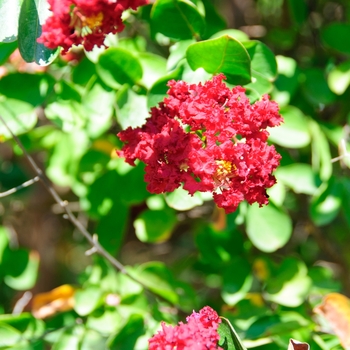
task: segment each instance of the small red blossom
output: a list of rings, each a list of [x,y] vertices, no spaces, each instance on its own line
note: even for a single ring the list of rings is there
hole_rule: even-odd
[[[162,329],[149,340],[149,350],[174,350],[222,350],[222,348],[218,346],[219,336],[217,330],[221,320],[216,312],[208,306],[207,306],[202,309],[198,313],[194,312],[186,318],[187,323],[178,322],[180,323],[176,326],[167,326],[163,321],[161,325]]]
[[[245,89],[239,86],[231,90],[223,83],[224,75],[220,74],[203,84],[191,84],[181,81],[170,81],[168,95],[159,106],[151,109],[150,116],[144,125],[135,129],[129,128],[119,133],[119,137],[125,144],[118,154],[126,159],[129,164],[134,165],[134,160],[139,159],[146,164],[145,180],[148,184],[147,189],[153,193],[171,192],[181,185],[192,195],[197,191],[212,192],[214,201],[228,213],[235,211],[240,202],[247,200],[249,204],[256,202],[260,205],[269,204],[266,190],[275,184],[276,180],[272,173],[277,167],[281,157],[276,151],[274,147],[267,144],[268,132],[265,128],[279,125],[283,120],[279,114],[277,103],[269,100],[267,95],[252,105],[245,94]]]
[[[106,35],[110,33],[116,34],[124,29],[124,25],[121,18],[123,11],[130,9],[136,10],[140,6],[147,4],[149,0],[48,0],[53,15],[47,19],[42,28],[42,34],[38,40],[38,42],[42,43],[50,49],[54,49],[61,45],[64,54],[74,45],[82,44],[87,51],[91,51],[95,45],[99,47],[103,46]]]

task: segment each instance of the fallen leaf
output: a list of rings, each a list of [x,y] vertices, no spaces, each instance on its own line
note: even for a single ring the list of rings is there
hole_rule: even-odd
[[[36,318],[43,319],[53,315],[59,312],[67,311],[72,309],[74,305],[74,298],[75,288],[70,285],[62,285],[48,292],[38,294],[33,297],[32,308],[32,313]]]
[[[338,337],[341,343],[344,348],[350,348],[350,300],[345,296],[338,293],[331,293],[324,297],[321,305],[317,306],[313,311],[323,316],[328,322],[333,331]]]
[[[288,350],[309,350],[310,348],[308,344],[306,343],[300,342],[293,339],[290,339],[289,346],[288,345]]]

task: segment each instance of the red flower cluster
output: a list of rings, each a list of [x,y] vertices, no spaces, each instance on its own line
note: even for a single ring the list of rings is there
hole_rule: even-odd
[[[129,9],[135,10],[140,6],[147,4],[149,0],[48,0],[53,15],[47,19],[42,28],[42,34],[38,41],[51,49],[55,49],[60,45],[63,49],[63,53],[67,52],[72,46],[82,44],[87,51],[91,51],[96,44],[99,47],[103,45],[106,34],[121,32],[124,28],[121,17],[124,10]]]
[[[251,104],[245,94],[245,89],[239,86],[231,90],[222,82],[224,75],[220,74],[204,84],[188,84],[182,81],[169,81],[168,96],[159,106],[151,109],[151,115],[142,127],[126,129],[118,134],[119,138],[126,143],[118,155],[125,157],[129,164],[134,165],[134,160],[139,159],[146,164],[145,180],[148,184],[147,189],[153,193],[171,192],[183,183],[183,187],[192,195],[197,191],[213,193],[214,201],[228,213],[235,211],[240,202],[245,199],[250,203],[268,204],[266,189],[274,185],[276,180],[272,173],[279,164],[280,156],[273,147],[266,143],[269,134],[266,128],[279,125],[283,120],[278,111],[278,105],[265,95],[262,100]]]
[[[221,320],[216,312],[208,306],[206,306],[198,313],[194,312],[186,318],[187,324],[180,322],[176,327],[166,326],[164,322],[162,322],[162,329],[149,340],[149,350],[217,350],[222,348],[218,347],[219,335],[217,331],[219,324]]]

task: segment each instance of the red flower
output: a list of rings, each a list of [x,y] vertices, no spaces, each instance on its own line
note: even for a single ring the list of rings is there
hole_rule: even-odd
[[[148,190],[153,193],[170,192],[182,185],[192,195],[197,191],[213,193],[214,201],[228,213],[235,210],[241,201],[246,200],[251,204],[256,202],[260,205],[269,203],[265,189],[274,185],[276,181],[272,173],[279,164],[280,156],[273,147],[266,143],[269,134],[266,128],[279,125],[283,120],[278,112],[278,105],[266,96],[251,105],[245,94],[245,89],[239,86],[231,90],[221,81],[225,78],[222,74],[203,84],[188,84],[182,81],[169,81],[168,97],[156,108],[151,108],[151,115],[144,126],[134,129],[130,128],[117,134],[125,144],[119,155],[125,157],[127,162],[132,165],[137,158],[146,164],[146,179]]]
[[[42,34],[38,41],[51,49],[54,49],[61,45],[64,54],[74,45],[82,44],[87,51],[91,51],[95,45],[99,47],[104,45],[105,35],[111,33],[115,34],[122,31],[124,28],[121,17],[123,11],[130,8],[135,10],[140,6],[147,4],[149,0],[48,0],[53,15],[47,19],[42,28]]]
[[[208,306],[207,306],[202,309],[198,313],[194,312],[186,319],[187,323],[180,322],[176,327],[166,326],[164,322],[161,323],[162,329],[149,340],[149,350],[212,350],[223,349],[218,347],[219,335],[217,331],[219,324],[221,320],[215,311]]]

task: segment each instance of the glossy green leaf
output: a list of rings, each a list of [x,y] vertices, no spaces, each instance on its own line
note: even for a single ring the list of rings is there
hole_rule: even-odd
[[[171,210],[146,210],[139,215],[134,222],[135,233],[140,241],[145,242],[151,243],[160,242],[167,240],[170,236],[177,222],[175,212]]]
[[[333,92],[338,95],[342,95],[346,90],[350,84],[350,60],[346,60],[348,61],[343,62],[339,65],[333,68],[329,73],[327,81],[328,81],[328,85],[332,92]]]
[[[100,287],[96,285],[92,285],[80,290],[77,290],[74,294],[74,310],[81,316],[85,316],[91,313],[103,302],[102,297],[102,292]]]
[[[218,331],[220,338],[219,343],[218,341],[219,346],[225,350],[246,350],[246,349],[235,330],[228,319],[221,317],[221,321],[222,321],[219,326]]]
[[[343,188],[341,184],[335,178],[331,178],[329,182],[322,184],[317,192],[314,196],[312,200],[310,209],[311,217],[314,223],[318,226],[322,226],[328,224],[334,220],[338,214],[342,204],[342,194]]]
[[[248,52],[251,60],[251,66],[252,74],[257,73],[265,78],[270,81],[272,81],[276,78],[277,72],[277,65],[275,57],[273,53],[266,45],[259,41],[255,40],[247,41],[242,43]]]
[[[195,5],[191,2],[187,0],[157,0],[152,7],[151,16],[151,28],[154,33],[160,33],[171,38],[181,40],[190,39],[193,37],[201,36],[204,30],[205,26],[204,20]]]
[[[246,94],[250,99],[251,103],[257,100],[261,99],[261,95],[267,94],[271,92],[273,88],[273,84],[264,76],[256,72],[252,73],[252,82],[248,84],[244,85],[247,90]]]
[[[279,167],[275,172],[275,175],[278,181],[284,184],[290,188],[296,193],[302,193],[312,195],[316,192],[317,188],[317,180],[312,168],[309,164],[297,163]]]
[[[48,65],[54,60],[57,55],[58,51],[49,49],[44,45],[36,41],[41,35],[41,26],[42,24],[39,18],[39,11],[45,10],[45,6],[41,5],[45,2],[40,0],[37,5],[35,0],[23,0],[20,11],[18,26],[18,47],[23,59],[27,62],[34,62],[42,66]]]
[[[249,83],[251,79],[250,70],[250,59],[246,50],[240,42],[233,38],[227,35],[226,35],[216,39],[212,39],[196,43],[189,46],[186,54],[188,63],[193,70],[202,67],[209,73],[214,74],[222,73],[226,75],[228,83],[239,85],[243,85]]]
[[[189,210],[193,208],[202,204],[203,204],[203,200],[200,193],[196,192],[193,196],[190,196],[187,191],[180,187],[180,188],[177,189],[170,193],[165,194],[165,200],[169,207],[180,211],[184,211]]]
[[[88,317],[87,322],[87,328],[94,330],[102,334],[111,333],[115,332],[120,326],[122,322],[122,318],[120,314],[116,310],[112,309],[108,309],[101,312],[97,312],[93,313]]]
[[[121,126],[123,130],[129,127],[141,127],[149,116],[149,113],[147,103],[147,97],[144,95],[139,95],[132,91],[128,85],[124,85],[117,93],[117,109],[116,113],[118,122]]]
[[[122,84],[128,84],[132,86],[136,84],[142,78],[143,74],[142,66],[139,61],[134,55],[127,51],[123,49],[119,48],[109,48],[100,55],[96,68],[98,74],[105,84],[117,90]]]
[[[7,124],[14,134],[18,135],[26,132],[32,129],[36,125],[37,121],[37,116],[33,107],[33,106],[25,102],[8,98],[7,99],[0,95],[0,114],[4,119]],[[0,123],[0,134],[7,138],[11,138],[11,135],[1,121]]]
[[[290,307],[296,307],[302,304],[307,296],[311,285],[311,280],[307,273],[307,268],[304,262],[295,258],[289,257],[282,261],[276,273],[268,279],[266,286],[266,291],[265,298],[278,304]]]
[[[250,290],[252,286],[253,282],[253,277],[251,271],[251,267],[249,263],[244,258],[240,257],[235,257],[232,261],[227,267],[225,267],[222,273],[223,275],[223,286],[221,292],[222,298],[227,305],[234,305],[238,302],[243,299]]]
[[[344,54],[350,54],[350,24],[338,22],[334,22],[322,29],[321,34],[321,38],[324,44],[325,44],[332,49]]]
[[[1,27],[0,36],[0,42],[4,42],[7,43],[15,41],[17,39],[18,29],[18,19],[20,11],[21,4],[21,0],[0,0],[0,29]]]
[[[255,247],[265,252],[272,252],[284,246],[290,238],[292,233],[292,222],[290,217],[281,209],[270,203],[270,204],[261,208],[258,205],[254,204],[248,208],[246,219],[246,229],[249,238]]]
[[[284,122],[280,126],[273,128],[269,129],[270,135],[269,140],[276,143],[281,146],[291,148],[299,148],[307,146],[311,140],[310,132],[308,128],[307,118],[303,114],[299,109],[293,106],[289,106],[281,108],[280,113],[284,117]]]

